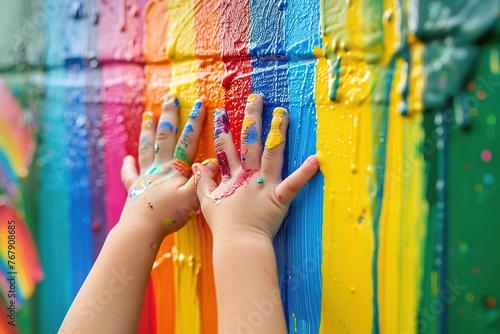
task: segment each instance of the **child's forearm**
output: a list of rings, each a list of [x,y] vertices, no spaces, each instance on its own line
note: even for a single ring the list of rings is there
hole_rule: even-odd
[[[286,333],[286,326],[282,306],[278,281],[275,255],[271,239],[260,235],[240,236],[239,237],[214,235],[213,263],[217,297],[219,328],[219,333],[234,333],[238,332],[259,333]]]
[[[146,287],[153,263],[157,254],[158,248],[150,244],[154,243],[159,246],[164,236],[161,231],[140,222],[121,220],[109,234],[98,258],[73,303],[60,329],[60,333],[135,333],[137,330]],[[113,319],[121,319],[114,322]]]

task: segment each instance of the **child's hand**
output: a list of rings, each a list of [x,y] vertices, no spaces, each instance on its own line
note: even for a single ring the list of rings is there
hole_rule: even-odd
[[[178,121],[178,99],[173,96],[167,96],[162,107],[162,113],[158,122],[156,123],[152,112],[144,112],[143,117],[139,142],[139,157],[140,175],[137,171],[135,159],[131,156],[126,156],[123,163],[121,172],[122,180],[128,192],[128,197],[123,210],[121,220],[132,221],[132,224],[140,224],[157,230],[159,234],[164,236],[178,230],[186,224],[190,218],[199,208],[199,204],[194,187],[192,178],[188,181],[191,174],[191,163],[197,152],[198,141],[205,117],[205,109],[201,101],[197,101],[194,105],[188,120],[176,145],[176,137]]]
[[[266,141],[264,152],[262,154],[261,130],[263,103],[262,97],[252,93],[248,98],[241,134],[241,158],[238,155],[229,126],[229,120],[226,112],[222,109],[216,109],[214,116],[214,143],[223,181],[217,186],[210,170],[201,164],[193,165],[195,184],[203,213],[216,240],[257,235],[272,239],[278,230],[293,199],[306,183],[314,176],[318,169],[318,160],[316,156],[310,156],[298,170],[282,181],[281,174],[285,141],[289,115],[284,108],[276,108],[273,113],[271,128]]]

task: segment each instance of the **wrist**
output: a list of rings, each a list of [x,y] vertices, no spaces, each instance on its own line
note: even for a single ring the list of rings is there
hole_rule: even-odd
[[[272,245],[273,237],[270,233],[267,233],[261,229],[256,227],[250,226],[220,226],[222,227],[212,229],[213,242],[214,246],[220,244],[229,244],[241,242],[250,243],[266,243]]]
[[[168,234],[167,230],[158,224],[151,222],[133,218],[121,217],[118,223],[113,229],[128,234],[134,235],[138,238],[144,238],[158,243],[158,246]]]

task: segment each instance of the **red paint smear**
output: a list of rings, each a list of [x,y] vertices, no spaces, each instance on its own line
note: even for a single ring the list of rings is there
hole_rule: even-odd
[[[229,115],[234,141],[239,153],[241,140],[241,129],[247,97],[251,92],[251,78],[252,68],[248,54],[250,17],[249,13],[250,5],[248,0],[241,1],[221,0],[221,20],[222,34],[221,47],[222,57],[225,67],[225,73],[222,83],[226,89],[225,96],[225,108]]]
[[[216,153],[220,169],[223,176],[231,177],[230,169],[229,166],[228,162],[227,157],[224,151],[217,151]]]
[[[222,194],[214,199],[214,201],[218,201],[224,198],[226,198],[230,196],[235,193],[235,191],[243,185],[248,183],[250,179],[258,170],[244,168],[238,175],[236,179],[226,191]]]

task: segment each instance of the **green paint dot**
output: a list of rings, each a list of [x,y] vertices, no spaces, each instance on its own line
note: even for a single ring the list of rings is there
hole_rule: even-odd
[[[155,153],[158,153],[159,150],[159,146],[156,142],[155,147]]]
[[[459,247],[460,251],[463,252],[467,252],[468,248],[468,244],[464,242],[460,242]]]
[[[149,170],[145,173],[148,175],[150,175],[156,172],[157,170],[158,172],[158,168],[155,166],[151,166]]]
[[[257,183],[261,184],[265,181],[261,178],[259,178],[257,181]]]

